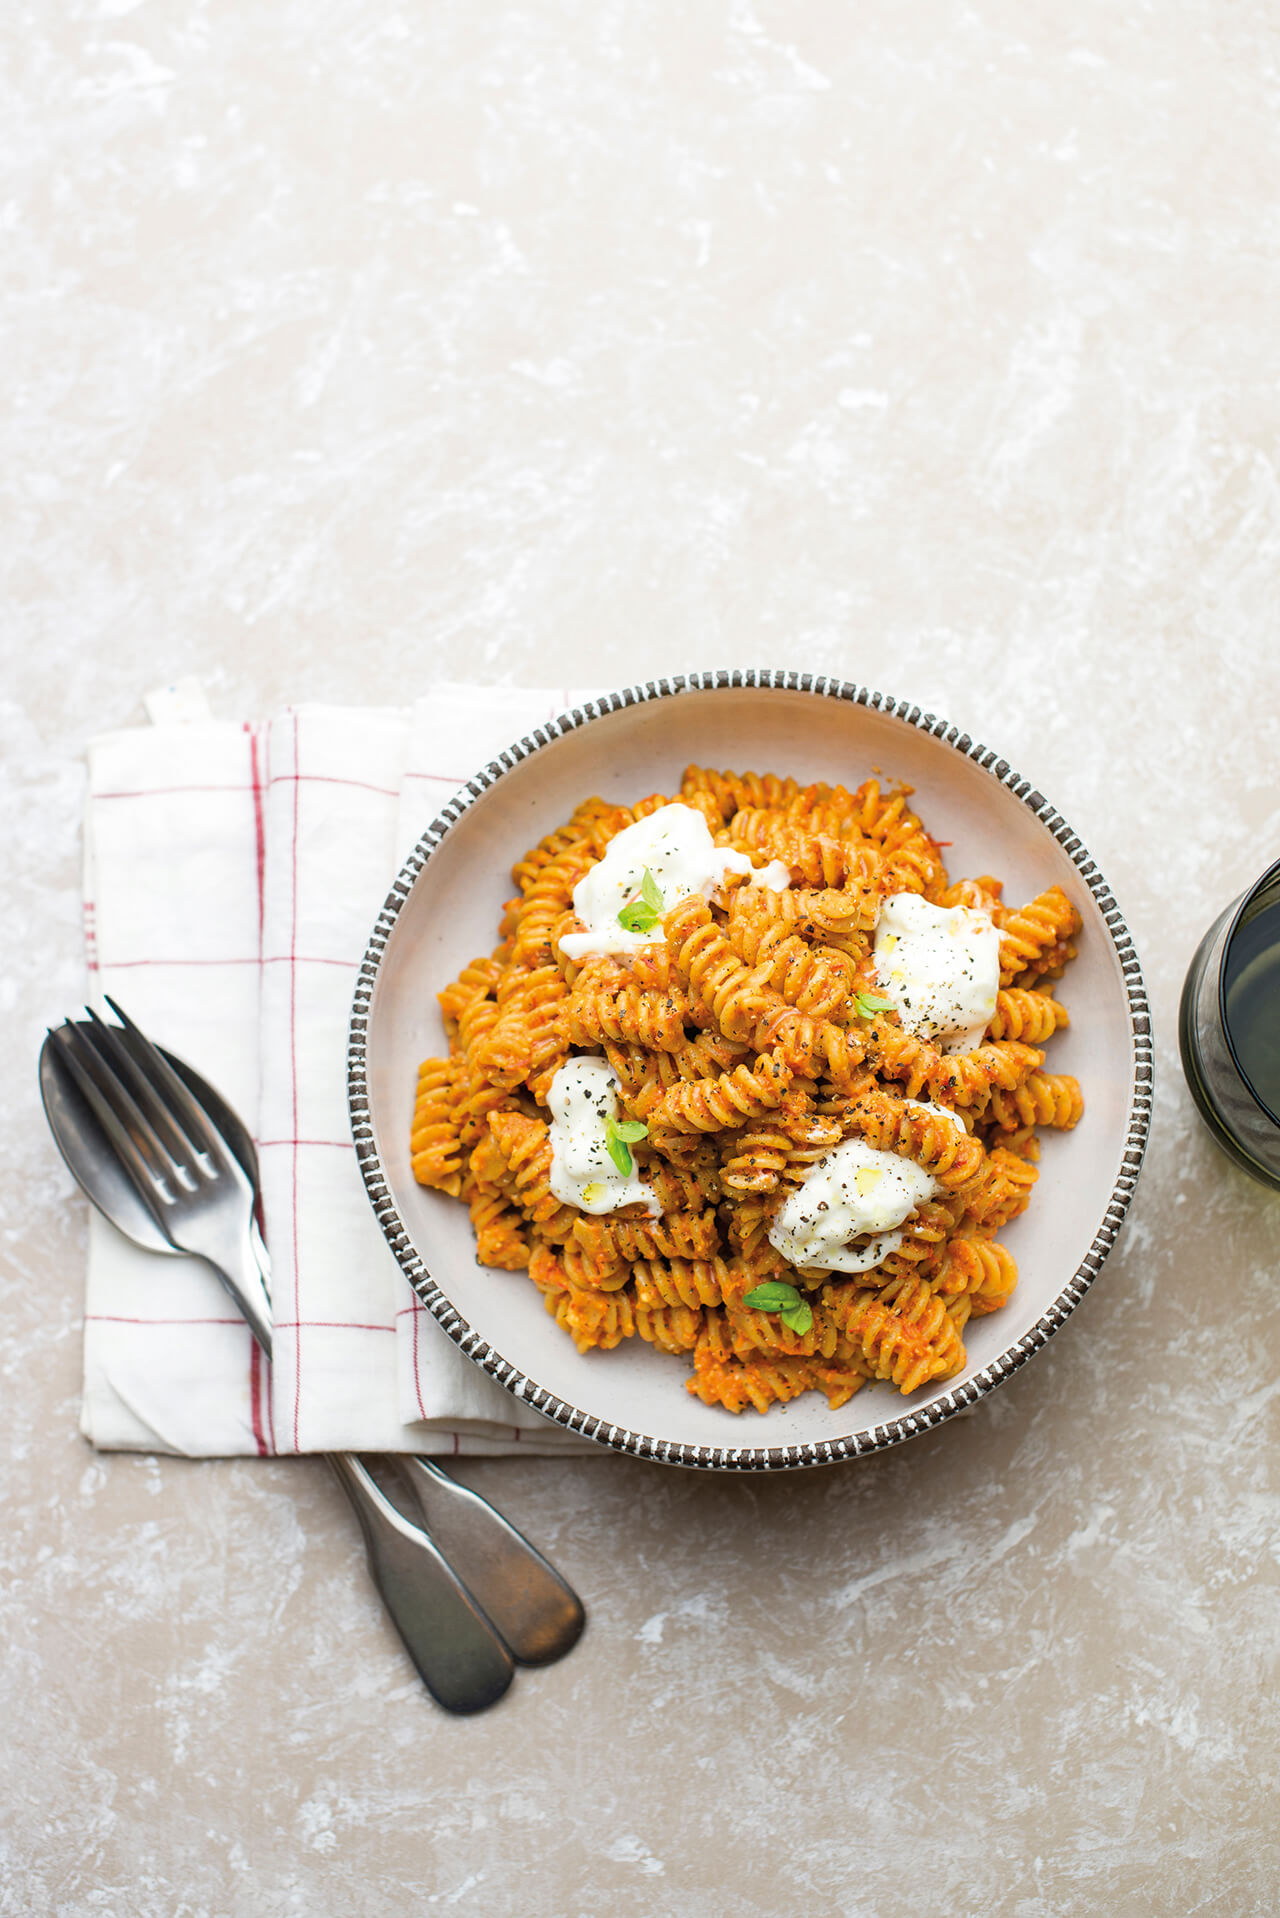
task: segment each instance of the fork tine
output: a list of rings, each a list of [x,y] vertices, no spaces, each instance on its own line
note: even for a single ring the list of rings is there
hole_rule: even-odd
[[[131,1125],[117,1108],[115,1098],[118,1088],[124,1113],[133,1103],[124,1087],[111,1088],[111,1075],[103,1060],[72,1021],[66,1021],[61,1027],[48,1029],[57,1051],[136,1188],[168,1236],[166,1212],[173,1202],[162,1158],[154,1156],[158,1141],[153,1141],[142,1117],[134,1106]],[[151,1156],[143,1148],[143,1144],[151,1148]]]
[[[217,1127],[187,1086],[174,1071],[163,1054],[109,995],[104,995],[105,1001],[119,1021],[130,1042],[128,1050],[133,1068],[194,1148],[207,1154],[221,1171],[231,1171],[238,1164]],[[107,1033],[114,1030],[100,1022]]]
[[[175,1114],[160,1095],[128,1045],[121,1028],[108,1024],[90,1007],[85,1007],[91,1023],[84,1035],[127,1090],[175,1162],[196,1169],[203,1147],[190,1137]]]

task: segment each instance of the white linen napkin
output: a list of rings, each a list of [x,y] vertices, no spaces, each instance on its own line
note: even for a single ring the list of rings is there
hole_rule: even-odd
[[[584,695],[515,689],[438,688],[407,710],[292,709],[260,727],[211,720],[198,688],[185,684],[147,701],[154,723],[91,742],[85,841],[85,917],[91,992],[115,996],[150,1035],[200,1069],[238,1110],[258,1142],[275,1320],[274,1365],[266,1367],[214,1276],[200,1261],[142,1253],[93,1214],[86,1305],[82,1429],[98,1447],[205,1455],[340,1450],[489,1454],[598,1452],[515,1400],[459,1353],[406,1283],[370,1211],[350,1140],[345,1091],[347,1025],[356,969],[391,877],[442,799],[499,749]]]

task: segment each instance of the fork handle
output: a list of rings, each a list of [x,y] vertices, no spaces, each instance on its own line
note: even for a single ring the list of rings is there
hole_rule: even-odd
[[[511,1656],[490,1622],[427,1534],[401,1516],[356,1457],[346,1453],[325,1455],[354,1508],[364,1534],[370,1573],[389,1614],[423,1682],[440,1705],[457,1714],[475,1713],[495,1703],[508,1689],[515,1671]]]

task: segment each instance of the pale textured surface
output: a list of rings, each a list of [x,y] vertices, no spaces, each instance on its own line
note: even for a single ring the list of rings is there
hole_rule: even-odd
[[[1280,36],[1265,5],[922,5],[388,6],[357,0],[250,8],[109,0],[23,11],[0,88],[6,314],[0,472],[8,579],[4,636],[4,1263],[6,1515],[0,1534],[0,1913],[73,1918],[425,1912],[774,1918],[774,1914],[1270,1914],[1275,1908],[1275,1300],[1280,1202],[1230,1169],[1197,1128],[1175,1061],[1176,992],[1202,924],[1279,849],[1280,665],[1276,664]],[[158,676],[203,670],[221,711],[264,714],[289,696],[401,701],[439,675],[605,681],[724,661],[826,668],[910,694],[1000,745],[1073,819],[1113,882],[1146,960],[1163,1066],[1149,1165],[1122,1251],[1056,1342],[971,1419],[862,1466],[776,1481],[720,1482],[612,1460],[471,1469],[562,1563],[592,1607],[584,1646],[477,1723],[448,1722],[425,1702],[379,1616],[345,1512],[319,1463],[195,1465],[90,1455],[75,1431],[84,1218],[37,1119],[36,1042],[80,991],[76,857],[83,739],[131,717]]]

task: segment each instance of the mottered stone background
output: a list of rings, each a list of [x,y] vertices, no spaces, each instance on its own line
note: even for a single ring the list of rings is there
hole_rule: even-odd
[[[1175,1059],[1176,994],[1202,926],[1280,850],[1277,427],[1280,422],[1280,25],[1259,1],[1030,9],[998,0],[512,5],[56,0],[16,8],[0,85],[3,561],[3,1151],[4,1524],[0,1529],[0,1911],[7,1918],[378,1918],[391,1913],[706,1918],[1267,1914],[1275,1910],[1276,1382],[1280,1201],[1233,1171],[1197,1128]],[[319,1461],[191,1463],[91,1454],[75,1430],[85,1214],[44,1135],[34,1093],[37,1042],[82,993],[76,869],[84,739],[138,717],[144,688],[194,670],[221,714],[263,716],[291,698],[402,702],[439,677],[617,684],[685,666],[758,663],[835,672],[912,696],[997,746],[1073,820],[1109,876],[1143,953],[1157,1020],[1158,1108],[1146,1173],[1119,1253],[1055,1342],[971,1418],[862,1465],[771,1480],[715,1480],[609,1458],[468,1468],[565,1568],[592,1610],[582,1648],[476,1722],[448,1721],[422,1696],[364,1578],[355,1527]]]

